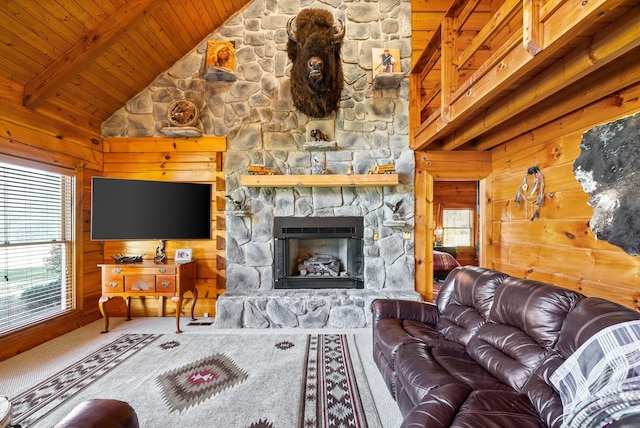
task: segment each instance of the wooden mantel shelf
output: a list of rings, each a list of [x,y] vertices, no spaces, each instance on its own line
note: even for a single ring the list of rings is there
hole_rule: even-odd
[[[328,174],[324,175],[244,175],[240,177],[240,185],[250,187],[351,187],[374,186],[391,186],[399,184],[398,174]]]

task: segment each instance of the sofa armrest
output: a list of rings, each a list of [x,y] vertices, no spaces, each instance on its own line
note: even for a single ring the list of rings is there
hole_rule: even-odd
[[[394,318],[406,320],[410,320],[420,322],[433,326],[438,322],[439,314],[437,306],[431,303],[407,300],[387,299],[377,299],[372,302],[372,308],[374,324],[382,319],[389,318]]]

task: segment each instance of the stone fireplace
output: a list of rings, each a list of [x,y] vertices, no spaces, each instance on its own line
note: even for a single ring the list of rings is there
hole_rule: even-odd
[[[363,248],[364,228],[363,217],[334,217],[330,218],[312,217],[274,217],[274,289],[291,289],[364,288],[364,265]]]
[[[385,187],[273,188],[238,188],[233,194],[236,199],[246,198],[250,215],[227,216],[227,283],[226,291],[217,298],[216,328],[266,328],[270,327],[333,328],[354,328],[372,325],[370,305],[375,298],[421,299],[414,289],[414,267],[413,238],[413,199],[407,197],[407,185]],[[339,260],[338,276],[314,276],[304,279],[298,276],[303,259],[300,252],[334,256]],[[404,226],[398,227],[396,222],[389,223],[395,214],[404,220]],[[287,286],[278,288],[281,276],[287,278]],[[348,252],[357,253],[362,249],[362,257],[355,255],[351,261]],[[344,219],[357,220],[355,224],[342,224]],[[315,250],[311,250],[306,241],[314,241]],[[312,284],[299,284],[298,280],[308,281]],[[390,207],[401,207],[394,213]]]

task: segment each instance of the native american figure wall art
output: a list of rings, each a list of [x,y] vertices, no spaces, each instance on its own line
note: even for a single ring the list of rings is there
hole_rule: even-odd
[[[340,25],[336,29],[332,13],[326,10],[309,8],[301,10],[297,16],[290,19],[287,25],[288,37],[287,50],[289,58],[292,62],[291,75],[291,89],[294,106],[300,111],[311,117],[319,118],[327,116],[337,109],[343,86],[343,73],[340,55],[341,45],[345,33],[344,24],[340,21]]]
[[[205,63],[205,79],[211,81],[221,81],[232,82],[236,80],[235,71],[235,42],[212,40],[207,42],[207,51]]]

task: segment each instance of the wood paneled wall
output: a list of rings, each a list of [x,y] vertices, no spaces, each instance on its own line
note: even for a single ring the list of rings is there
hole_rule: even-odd
[[[89,240],[89,219],[90,199],[89,194],[90,176],[99,174],[102,168],[102,140],[97,130],[81,120],[65,122],[61,122],[22,106],[22,88],[11,82],[0,79],[0,153],[20,159],[77,170],[77,188],[78,195],[76,236],[78,240],[76,273],[78,297],[76,310],[72,313],[18,332],[0,337],[0,361],[8,358],[100,318],[97,302],[100,294],[100,278],[93,255],[98,247]]]
[[[112,138],[104,140],[104,176],[116,178],[211,183],[214,197],[212,201],[212,239],[184,241],[166,240],[167,257],[172,258],[177,248],[192,248],[192,258],[196,259],[198,298],[195,310],[196,316],[202,316],[205,312],[214,317],[217,296],[225,290],[225,229],[224,212],[226,204],[225,199],[225,182],[222,170],[226,148],[226,137],[177,138]],[[139,255],[144,254],[146,259],[153,258],[158,241],[105,241],[100,255],[109,263],[113,254]],[[156,316],[158,299],[140,299],[131,300],[131,316]],[[126,309],[122,299],[113,299],[108,303],[110,315],[122,316],[126,315]],[[173,302],[165,303],[165,316],[175,316],[175,306]],[[183,303],[184,316],[188,313],[191,302],[190,298]]]
[[[491,205],[486,221],[489,232],[484,243],[485,250],[481,264],[517,276],[535,279],[574,289],[591,296],[598,296],[618,302],[628,307],[637,309],[640,305],[640,258],[628,255],[622,250],[604,241],[597,241],[588,224],[594,210],[587,205],[588,197],[573,175],[573,163],[580,153],[581,134],[594,126],[640,111],[640,83],[636,83],[617,92],[534,128],[506,142],[492,151],[492,178],[485,195],[485,202]],[[514,201],[517,189],[529,167],[538,164],[545,178],[545,200],[540,212],[540,218],[531,221],[525,212],[524,206],[516,207]],[[581,87],[580,92],[585,93],[597,88]],[[552,102],[545,106],[552,111],[556,106]],[[565,99],[558,99],[556,103],[564,103]]]

